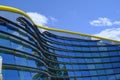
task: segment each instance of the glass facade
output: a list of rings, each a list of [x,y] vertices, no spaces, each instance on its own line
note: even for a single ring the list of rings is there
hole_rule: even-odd
[[[53,30],[47,30],[40,28],[42,29],[39,28],[31,22],[28,18],[23,15],[16,13],[8,11],[0,11],[0,56],[2,56],[3,62],[2,70],[3,80],[119,80],[120,78],[120,45],[119,47],[120,42],[116,42],[108,40],[94,38],[94,37],[77,34],[72,34],[68,32],[57,31]]]

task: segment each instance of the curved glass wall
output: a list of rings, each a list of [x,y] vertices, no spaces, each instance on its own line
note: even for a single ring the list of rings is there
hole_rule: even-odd
[[[35,26],[25,17],[22,15],[16,13],[5,11],[0,11],[0,56],[2,56],[3,60],[3,70],[2,72],[3,76],[3,80],[39,80],[43,79],[48,80],[50,75],[50,71],[49,73],[46,66],[48,66],[47,65],[42,57],[42,51],[40,50],[41,46],[39,40],[40,39],[37,35]]]
[[[120,79],[120,65],[119,67],[120,61],[120,48],[119,44],[114,44],[111,42],[105,42],[101,40],[83,39],[83,38],[69,37],[62,36],[54,32],[54,34],[53,35],[52,31],[46,31],[43,33],[44,41],[44,46],[48,48],[46,49],[50,53],[44,54],[48,59],[46,59],[50,62],[54,62],[48,66],[55,68],[57,69],[55,75],[63,76],[67,76],[71,77],[67,79],[74,80],[115,80]],[[53,65],[53,64],[57,65],[57,67]],[[53,56],[55,57],[50,57]]]
[[[67,33],[63,31],[63,32],[52,30],[47,30],[41,29],[39,28],[35,25],[26,17],[20,14],[6,11],[0,11],[0,56],[2,56],[3,60],[3,71],[2,69],[3,80],[119,80],[120,78],[120,49],[119,42],[113,42],[108,40],[104,40],[88,36]]]

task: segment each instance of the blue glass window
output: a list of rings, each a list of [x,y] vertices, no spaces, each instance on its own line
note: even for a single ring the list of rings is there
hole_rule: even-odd
[[[23,52],[23,46],[15,43],[11,42],[12,47],[18,50],[22,50]]]
[[[12,47],[10,45],[10,41],[9,40],[0,38],[0,45],[3,46],[8,47]]]
[[[110,59],[108,58],[102,58],[102,62],[110,62]]]
[[[68,69],[72,69],[72,65],[66,65],[67,70]]]
[[[109,56],[109,52],[101,52],[100,55],[103,56]]]
[[[92,53],[90,54],[94,57],[100,57],[100,54],[98,53]]]
[[[100,76],[99,79],[102,80],[107,80],[107,77],[105,76]]]
[[[116,63],[112,63],[112,66],[115,67],[120,67],[120,63],[118,62]]]
[[[111,62],[120,61],[120,57],[111,57],[113,58],[109,58]]]
[[[109,52],[109,55],[112,56],[117,56],[118,54],[118,52]]]
[[[81,76],[82,75],[81,72],[77,71],[75,71],[75,76]]]
[[[120,79],[120,74],[116,74],[116,79]]]
[[[97,75],[97,72],[95,71],[90,71],[90,75]]]
[[[106,72],[106,74],[113,74],[114,73],[112,69],[107,70],[109,69],[105,70]]]
[[[93,58],[94,62],[102,62],[101,59],[102,58],[94,58],[94,60]]]
[[[25,58],[19,57],[16,56],[15,59],[17,65],[22,65],[27,66],[27,62]]]
[[[90,50],[93,51],[98,51],[98,48],[96,47],[90,47]]]
[[[88,69],[95,69],[95,65],[89,64],[91,65],[87,65],[88,67]]]
[[[78,59],[77,63],[78,62],[81,63],[85,63],[85,60],[83,59]]]
[[[15,63],[14,59],[15,61],[14,55],[7,54],[1,53],[0,54],[1,57],[2,55],[3,63],[14,64]]]
[[[88,42],[89,44],[87,45],[97,45],[97,42]]]
[[[104,66],[104,68],[112,68],[112,64],[103,64]]]
[[[30,48],[24,47],[24,49],[23,47],[24,51],[29,53],[32,54],[32,50]]]
[[[99,51],[106,51],[107,49],[107,47],[98,47]]]
[[[90,76],[90,75],[89,71],[80,71],[82,72],[82,76]]]
[[[30,72],[19,71],[20,76],[21,80],[32,80],[32,76],[31,78],[32,74],[31,76]],[[17,80],[17,79],[16,78],[16,80]]]
[[[7,31],[7,27],[0,25],[0,30],[5,31]]]
[[[114,73],[120,73],[120,69],[114,69]]]
[[[109,76],[108,75],[108,80],[116,80],[115,76],[111,76],[113,75]]]
[[[90,51],[89,47],[83,47],[82,50],[85,51]]]
[[[68,72],[69,77],[70,76],[74,76],[74,72]]]
[[[36,67],[34,68],[38,67],[36,66],[36,62],[32,60],[27,59],[29,60],[27,60],[28,66],[32,67]]]
[[[84,55],[83,53],[84,57],[91,57],[91,53],[84,53]]]
[[[97,70],[98,74],[105,74],[105,71],[103,70]]]
[[[20,78],[17,70],[3,70],[3,75],[4,73],[3,78],[5,80],[20,80]]]
[[[72,65],[73,69],[79,69],[79,65]]]
[[[85,77],[87,78],[83,78],[83,80],[91,80],[91,78],[87,77],[89,78]]]
[[[103,68],[103,64],[95,64],[95,67],[98,68]]]
[[[91,80],[99,80],[98,77],[91,77]]]

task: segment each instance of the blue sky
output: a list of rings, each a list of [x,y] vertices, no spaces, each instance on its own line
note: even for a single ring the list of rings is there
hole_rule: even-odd
[[[0,1],[1,5],[3,5],[10,6],[18,8],[26,12],[30,15],[32,15],[34,19],[35,17],[35,15],[40,17],[40,24],[45,25],[49,27],[55,28],[62,29],[84,33],[106,37],[119,40],[120,38],[120,4],[120,0],[15,0],[9,1],[11,0],[2,0]]]

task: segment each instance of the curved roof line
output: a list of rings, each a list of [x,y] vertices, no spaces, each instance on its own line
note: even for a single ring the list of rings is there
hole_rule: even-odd
[[[59,32],[63,32],[66,33],[79,35],[88,37],[97,38],[98,39],[111,41],[116,42],[120,42],[119,40],[114,40],[110,39],[97,36],[90,35],[88,34],[84,34],[77,32],[67,31],[69,30],[64,30],[53,28],[47,28],[49,27],[39,25],[34,23],[34,22],[30,17],[30,16],[25,13],[25,12],[19,9],[8,6],[6,6],[0,5],[0,10],[3,11],[7,11],[17,13],[22,15],[30,19],[31,22],[38,27],[43,29],[48,30]]]

